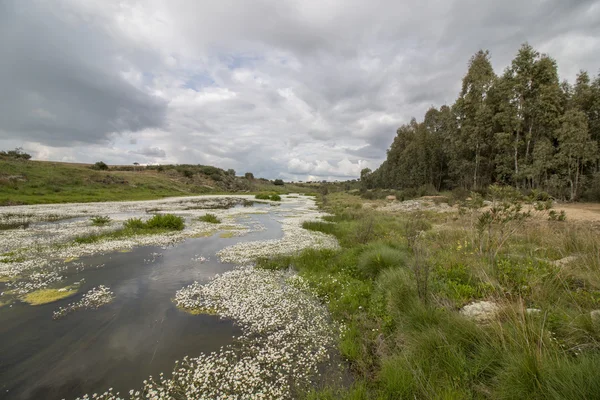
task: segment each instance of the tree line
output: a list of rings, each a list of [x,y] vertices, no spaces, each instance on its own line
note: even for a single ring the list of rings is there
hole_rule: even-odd
[[[457,188],[479,191],[494,183],[512,186],[522,190],[542,190],[557,198],[576,201],[583,195],[591,199],[600,200],[600,75],[592,80],[586,71],[580,71],[574,84],[559,80],[556,61],[546,54],[541,54],[527,43],[522,45],[516,56],[500,76],[496,75],[491,64],[489,51],[479,51],[469,59],[467,72],[463,79],[460,93],[454,104],[428,109],[421,123],[414,119],[409,123],[400,127],[382,165],[376,171],[362,170],[361,179],[364,188],[402,189],[429,186],[439,191]]]

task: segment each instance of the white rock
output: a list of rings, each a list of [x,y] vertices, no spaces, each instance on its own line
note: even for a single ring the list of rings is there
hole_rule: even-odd
[[[495,303],[487,301],[480,301],[478,302],[474,302],[463,307],[460,311],[461,314],[466,317],[480,323],[484,323],[489,322],[494,319],[497,315],[499,311],[499,306]]]

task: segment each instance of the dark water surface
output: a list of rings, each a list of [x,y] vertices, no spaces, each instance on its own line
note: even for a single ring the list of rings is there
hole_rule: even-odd
[[[255,214],[250,216],[268,229],[235,238],[221,238],[217,235],[206,238],[189,239],[165,250],[158,247],[140,247],[126,253],[116,253],[82,258],[76,261],[89,265],[105,265],[101,268],[91,268],[69,276],[64,285],[86,279],[77,295],[54,303],[40,306],[30,306],[23,304],[0,308],[0,399],[70,399],[85,394],[102,393],[110,387],[124,395],[131,389],[139,388],[142,381],[151,375],[157,377],[162,372],[169,376],[176,360],[206,352],[215,351],[231,342],[233,336],[241,333],[232,322],[208,315],[193,316],[177,309],[172,301],[176,291],[194,281],[207,281],[216,274],[232,269],[234,265],[219,263],[215,254],[219,250],[237,242],[278,238],[282,236],[281,225],[269,214]],[[53,311],[72,302],[77,302],[86,291],[99,285],[109,286],[115,294],[115,301],[96,310],[79,310],[57,321],[52,319]],[[210,258],[203,263],[191,260],[199,255]],[[156,258],[152,253],[162,253]]]

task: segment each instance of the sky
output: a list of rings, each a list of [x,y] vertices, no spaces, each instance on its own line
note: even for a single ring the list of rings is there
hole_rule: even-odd
[[[363,168],[376,169],[384,159],[398,127],[414,118],[421,119],[428,108],[455,102],[470,57],[480,49],[489,49],[497,74],[507,67],[524,41],[557,60],[560,77],[572,82],[581,68],[594,76],[600,72],[600,0],[417,0],[142,0],[0,0],[0,150],[22,147],[36,159],[72,162],[105,162],[113,165],[186,163],[210,165],[272,179],[299,180],[343,180],[357,178]]]

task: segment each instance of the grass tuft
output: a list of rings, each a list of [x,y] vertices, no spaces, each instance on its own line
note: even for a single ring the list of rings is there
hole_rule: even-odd
[[[203,216],[198,217],[198,220],[209,223],[218,224],[222,223],[221,222],[221,221],[216,215],[209,213],[208,213]]]
[[[23,296],[21,300],[31,305],[41,305],[51,303],[71,296],[77,293],[77,289],[72,286],[68,286],[61,289],[40,289],[29,293]]]

